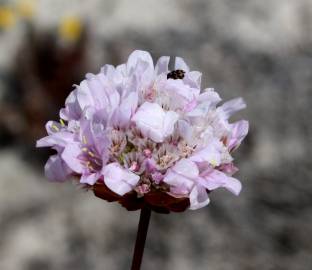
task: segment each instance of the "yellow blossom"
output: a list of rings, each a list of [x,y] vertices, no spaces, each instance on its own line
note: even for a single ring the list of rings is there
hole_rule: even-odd
[[[16,20],[16,17],[13,11],[10,7],[2,6],[0,6],[0,28],[7,29],[11,27],[15,24]]]
[[[63,19],[63,20],[59,26],[58,33],[59,31],[59,36],[63,39],[69,41],[76,41],[80,37],[82,30],[82,24],[79,18],[72,16],[71,16]]]
[[[21,17],[29,19],[30,18],[32,18],[35,12],[35,0],[19,0],[16,7],[17,12]]]

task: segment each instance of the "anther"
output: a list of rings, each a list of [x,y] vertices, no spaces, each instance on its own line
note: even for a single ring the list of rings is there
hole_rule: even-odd
[[[53,124],[52,127],[55,131],[59,131],[60,130],[57,126]]]
[[[65,126],[65,123],[63,119],[60,119],[60,122],[63,127]]]

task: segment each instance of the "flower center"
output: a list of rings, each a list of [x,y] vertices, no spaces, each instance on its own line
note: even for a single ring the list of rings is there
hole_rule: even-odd
[[[96,172],[101,170],[102,166],[102,162],[101,158],[97,155],[95,151],[91,151],[93,150],[86,147],[85,147],[82,149],[83,153],[80,157],[80,159],[86,167],[90,172]]]
[[[169,164],[173,159],[174,158],[170,155],[166,154],[159,158],[159,164],[160,166],[165,168],[165,166],[166,168]]]

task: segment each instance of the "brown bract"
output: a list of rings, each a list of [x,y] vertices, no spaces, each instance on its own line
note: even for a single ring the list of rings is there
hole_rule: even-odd
[[[137,194],[134,190],[121,196],[113,192],[103,183],[98,183],[93,186],[93,191],[96,196],[109,202],[117,201],[118,202],[129,211],[133,211],[138,210],[146,206],[152,210],[158,213],[163,213],[167,214],[171,212],[183,212],[189,207],[190,203],[188,198],[176,198],[164,192],[156,190],[153,190],[148,193],[144,194],[144,196],[139,198],[138,199]]]

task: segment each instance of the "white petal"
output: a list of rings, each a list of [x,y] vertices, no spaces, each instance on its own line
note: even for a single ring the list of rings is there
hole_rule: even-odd
[[[232,177],[228,177],[228,180],[225,186],[224,187],[232,193],[237,196],[240,194],[242,187],[242,186],[241,182],[237,179]]]
[[[233,99],[224,103],[222,106],[217,109],[222,111],[224,115],[225,119],[227,119],[236,112],[241,110],[245,108],[246,108],[246,104],[242,98],[237,98]]]
[[[122,196],[132,190],[132,187],[128,184],[126,182],[122,182],[122,181],[117,182],[116,179],[110,176],[106,176],[104,179],[106,186],[111,190],[117,194]]]
[[[194,185],[194,181],[183,176],[179,174],[172,170],[169,170],[169,171],[164,178],[163,181],[176,189],[182,188],[184,191],[185,189],[189,192],[190,192]]]
[[[132,92],[121,102],[120,109],[121,113],[122,113],[127,121],[130,121],[130,118],[134,112],[137,107],[138,103],[138,93],[136,92]]]
[[[171,58],[167,56],[163,56],[159,58],[155,66],[155,74],[158,75],[164,73],[168,73],[168,66],[170,59]]]
[[[217,105],[221,100],[221,99],[218,93],[211,88],[207,88],[203,93],[199,95],[198,100],[200,102],[208,102],[213,106]]]
[[[81,176],[80,183],[86,183],[84,184],[94,185],[99,178],[101,176],[97,173],[93,173],[93,174],[84,175],[84,174]]]
[[[192,117],[202,117],[206,115],[209,111],[211,108],[211,103],[206,101],[206,102],[199,103],[193,110],[187,113],[187,116]]]
[[[127,70],[130,75],[133,72],[137,66],[139,62],[144,62],[148,64],[147,68],[150,69],[154,70],[153,61],[151,56],[148,52],[139,50],[134,50],[136,51],[132,52],[128,59],[127,64]]]
[[[94,79],[88,80],[88,86],[92,95],[92,99],[94,100],[94,104],[97,109],[99,109],[107,107],[109,103],[107,96],[105,92],[106,92],[99,78],[97,77],[92,78]]]
[[[171,80],[167,80],[163,87],[163,91],[165,91],[166,95],[170,97],[171,102],[170,107],[176,109],[183,109],[186,105],[195,100],[196,102],[198,95],[199,97],[200,90],[196,88],[193,88],[186,84],[181,80],[175,80],[169,79]]]
[[[190,71],[189,67],[187,65],[184,60],[180,57],[176,57],[175,60],[175,69],[180,69],[185,71],[188,72]]]
[[[216,140],[208,144],[206,147],[199,151],[194,153],[189,159],[195,162],[208,162],[212,164],[213,166],[217,166],[220,165],[221,160],[222,156],[222,152],[223,148],[222,147],[222,143]]]
[[[174,132],[174,128],[175,124],[177,121],[179,117],[179,115],[175,112],[171,111],[167,111],[164,118],[163,129],[163,136],[166,137],[170,135]]]
[[[102,73],[111,78],[114,75],[115,71],[115,67],[112,65],[107,64],[105,65],[101,68],[101,73]]]
[[[194,143],[193,132],[193,126],[188,123],[187,121],[183,120],[179,120],[178,123],[178,128],[179,134],[186,142],[190,144]]]
[[[138,175],[128,170],[124,169],[123,172],[123,177],[124,181],[128,183],[130,186],[134,187],[138,182],[140,178]]]
[[[189,86],[195,88],[200,89],[201,81],[201,79],[202,73],[201,73],[197,71],[192,71],[190,72],[189,72],[185,75],[184,80],[183,78],[184,83],[188,84]]]
[[[174,171],[179,174],[192,179],[198,177],[199,173],[198,168],[195,163],[188,159],[182,159],[174,165],[172,169]]]
[[[114,192],[122,196],[126,193],[132,190],[134,187],[138,182],[140,178],[139,176],[127,170],[122,168],[119,164],[115,163],[112,163],[104,167],[103,172],[104,177],[104,181],[108,188],[112,190]]]
[[[174,125],[178,118],[178,115],[174,112],[168,111],[170,112],[165,112],[159,105],[155,103],[145,102],[141,106],[136,113],[132,118],[132,121],[134,121],[143,134],[151,139],[156,142],[162,142],[166,136],[168,136],[172,134],[174,130]]]
[[[228,190],[234,194],[237,195],[240,193],[242,186],[239,180],[236,179],[232,177],[230,177],[225,174],[224,173],[217,170],[213,170],[212,172],[205,176],[203,176],[203,180],[199,182],[209,190],[213,190],[222,187],[226,188]]]
[[[195,186],[191,192],[189,196],[190,202],[190,210],[196,210],[201,208],[209,204],[210,200],[206,191],[205,188],[199,186]]]

